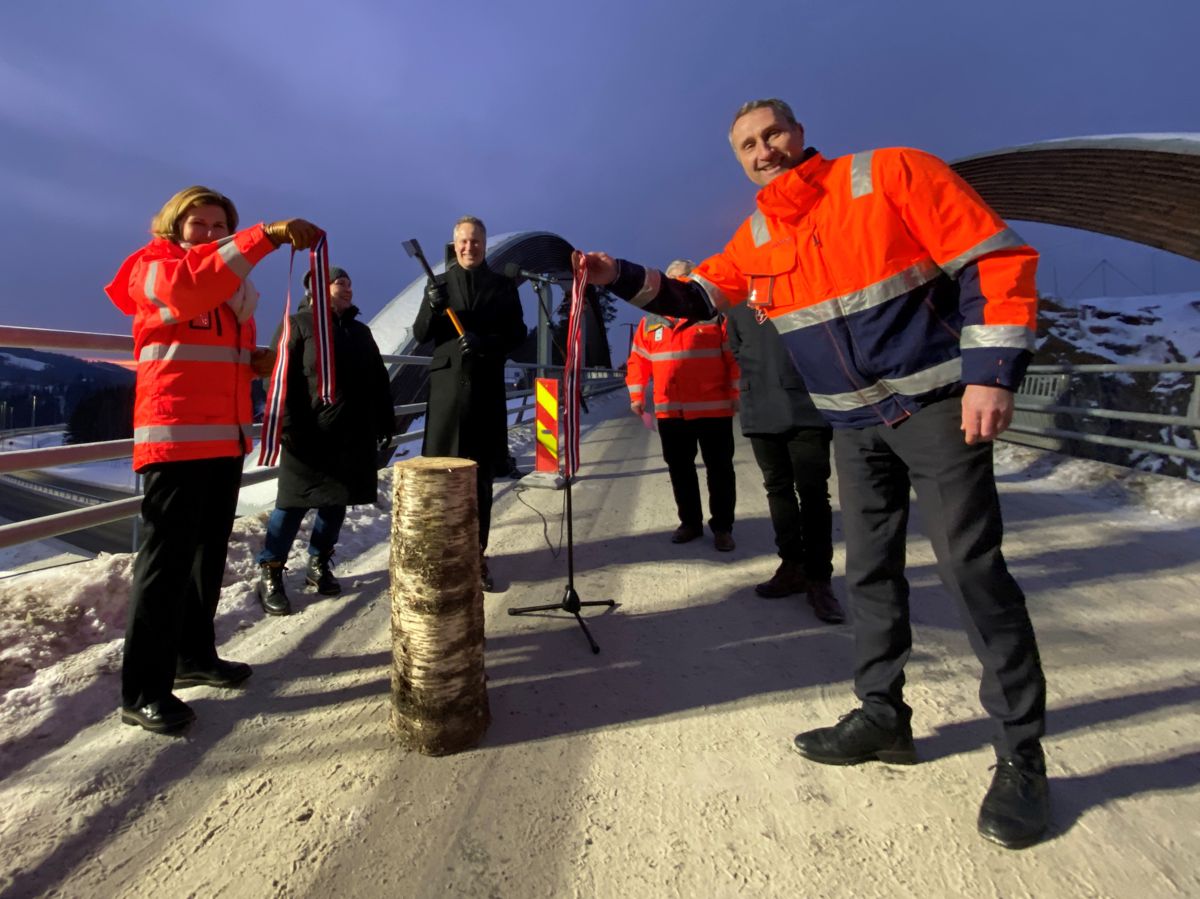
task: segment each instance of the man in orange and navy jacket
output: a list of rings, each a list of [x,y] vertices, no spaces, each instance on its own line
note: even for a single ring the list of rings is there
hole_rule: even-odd
[[[705,465],[710,515],[709,524],[717,551],[731,551],[736,547],[732,535],[736,497],[732,419],[737,410],[739,370],[730,348],[724,315],[701,321],[647,315],[637,325],[628,362],[626,379],[633,414],[644,414],[647,383],[654,382],[654,412],[681,524],[670,537],[673,543],[685,543],[703,536],[702,507],[695,461],[698,447]],[[667,273],[685,275],[693,265],[688,260],[677,260],[668,266]]]
[[[846,550],[846,577],[855,635],[855,690],[861,705],[835,725],[798,734],[794,748],[811,761],[843,765],[868,761],[915,762],[910,707],[903,701],[904,667],[911,651],[908,583],[903,575],[910,486],[916,493],[943,579],[960,608],[971,643],[984,669],[979,698],[994,722],[997,766],[976,822],[981,836],[1012,849],[1038,842],[1049,823],[1049,802],[1043,750],[1046,685],[1024,595],[1008,571],[1001,549],[1002,524],[989,443],[1012,422],[1013,397],[1035,345],[1036,255],[943,161],[920,151],[893,147],[829,159],[804,144],[804,131],[785,102],[754,100],[737,111],[728,138],[748,178],[760,187],[754,213],[743,222],[723,251],[702,262],[685,282],[599,252],[584,254],[590,279],[647,311],[703,319],[743,301],[763,312],[777,328],[815,403],[832,425]]]

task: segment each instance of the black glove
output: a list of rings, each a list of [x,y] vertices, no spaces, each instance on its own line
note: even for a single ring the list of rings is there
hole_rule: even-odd
[[[429,304],[431,310],[435,315],[442,312],[448,307],[448,296],[445,287],[435,282],[428,282],[425,292],[425,297]]]
[[[324,432],[330,432],[339,426],[342,415],[345,408],[345,404],[339,400],[331,404],[321,406],[317,411],[316,418],[318,428]]]
[[[483,343],[482,339],[472,332],[466,332],[457,339],[463,356],[477,355],[481,353],[483,349]]]

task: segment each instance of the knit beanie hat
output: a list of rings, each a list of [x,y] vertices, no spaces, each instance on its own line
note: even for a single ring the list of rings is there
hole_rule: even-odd
[[[329,283],[336,281],[339,277],[351,278],[343,268],[332,266],[329,271]],[[308,290],[310,286],[311,271],[304,273],[302,284],[305,290]]]

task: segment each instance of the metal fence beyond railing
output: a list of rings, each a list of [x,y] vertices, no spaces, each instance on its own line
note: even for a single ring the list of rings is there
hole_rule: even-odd
[[[1004,440],[1065,453],[1129,464],[1129,452],[1146,454],[1161,458],[1169,473],[1187,476],[1193,471],[1180,461],[1200,462],[1200,363],[1170,364],[1030,365],[1016,396],[1014,420]],[[1129,405],[1137,402],[1141,409],[1114,409],[1115,404]],[[1110,452],[1083,449],[1087,446],[1108,448]],[[1102,379],[1093,376],[1118,376]]]
[[[91,503],[81,508],[12,523],[0,525],[0,548],[42,540],[135,517],[140,513],[141,495],[108,502]],[[123,439],[88,444],[66,445],[0,453],[0,476],[19,471],[35,471],[54,467],[132,457],[133,439]],[[129,336],[0,326],[0,346],[53,350],[83,350],[132,354],[133,342]],[[585,369],[584,396],[594,396],[624,385],[623,374],[615,369]],[[508,410],[518,421],[510,427],[534,427],[534,420],[521,421],[524,412],[534,406],[532,388],[507,391],[508,400],[523,398],[528,401]],[[277,467],[251,469],[243,474],[242,487],[264,482],[278,477]],[[406,355],[383,355],[383,360],[388,366],[429,365],[430,357]],[[410,430],[393,438],[392,448],[423,437],[424,430]],[[424,413],[425,402],[395,406],[396,416]],[[508,368],[559,372],[562,367],[510,362]],[[261,425],[253,425],[250,436],[255,439],[260,435]]]

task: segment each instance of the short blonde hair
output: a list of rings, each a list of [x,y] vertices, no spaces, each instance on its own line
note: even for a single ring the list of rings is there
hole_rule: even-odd
[[[690,260],[681,258],[672,261],[666,268],[665,273],[668,277],[680,277],[688,275],[694,267],[694,263]]]
[[[487,232],[487,228],[482,220],[474,216],[468,215],[464,215],[457,220],[452,230],[452,235],[456,235],[458,228],[463,225],[474,225],[486,236]]]
[[[178,225],[180,221],[189,210],[202,206],[211,205],[219,206],[225,211],[230,234],[237,230],[238,214],[233,202],[222,194],[209,188],[197,185],[183,189],[170,198],[153,218],[150,231],[155,236],[178,242],[180,238]]]

